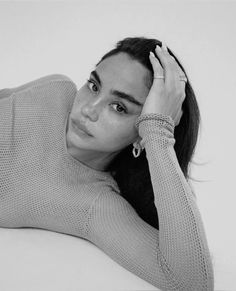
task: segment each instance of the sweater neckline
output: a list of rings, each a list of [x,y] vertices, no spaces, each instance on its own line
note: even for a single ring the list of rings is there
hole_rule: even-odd
[[[76,159],[68,153],[67,146],[66,138],[67,132],[67,126],[69,118],[70,112],[70,110],[66,115],[65,122],[64,120],[63,138],[63,148],[64,154],[67,160],[77,168],[82,168],[86,171],[88,171],[92,173],[92,174],[105,176],[107,177],[111,177],[111,176],[110,172],[106,171],[97,170],[87,165]]]

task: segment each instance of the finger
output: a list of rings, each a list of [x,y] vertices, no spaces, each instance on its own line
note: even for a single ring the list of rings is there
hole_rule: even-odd
[[[153,69],[154,73],[154,77],[157,76],[164,76],[163,73],[163,69],[159,61],[155,56],[153,52],[150,52],[149,56],[151,64],[152,64]]]
[[[170,92],[173,90],[177,93],[181,101],[183,102],[185,98],[185,94],[186,78],[185,80],[181,79],[184,77],[185,79],[185,74],[184,73],[177,62],[174,57],[169,54],[166,46],[163,44],[161,49],[157,47],[157,52],[158,50],[160,54],[160,56],[162,51],[163,59],[163,63],[165,63],[164,67],[165,75],[165,83],[166,87]]]
[[[179,74],[181,76],[185,76],[185,74],[181,67],[180,66],[177,62],[177,61],[174,56],[170,55],[170,57],[175,63],[178,68]]]
[[[176,65],[179,72],[179,78],[181,82],[185,82],[184,83],[183,87],[185,87],[188,80],[187,81],[187,77],[185,73],[181,67],[178,63],[174,56],[170,55],[171,59],[173,60]]]
[[[172,66],[173,60],[171,60],[171,59],[166,46],[163,43],[161,48],[157,45],[155,50],[158,57],[159,58],[162,65],[164,69],[165,81],[165,83],[168,87],[168,85],[173,84],[175,78],[172,71],[173,71],[174,68]]]
[[[169,56],[171,58],[170,63],[171,66],[172,64],[175,68],[175,69],[179,71],[179,76],[185,76],[184,72],[182,70],[176,61],[175,58],[168,53],[166,46],[163,45],[162,50],[163,48],[163,51],[167,52],[167,56]],[[154,52],[150,52],[153,57],[154,57],[157,62],[153,62],[153,58],[150,58],[151,62],[154,66],[155,73],[156,71],[158,75],[162,72],[163,72],[163,69],[158,59],[159,58],[156,58],[154,54],[152,53]],[[160,48],[159,45],[158,47],[157,45],[156,50],[158,50],[159,52]],[[155,66],[158,64],[158,67]]]
[[[179,72],[179,76],[183,77],[186,76],[184,72],[180,66],[179,65],[174,56],[173,56],[169,54],[167,46],[162,42],[162,47],[158,46],[157,44],[156,49],[157,54],[162,52],[164,54],[159,56],[162,60],[164,66],[166,63],[167,67],[169,65],[175,67]]]
[[[185,83],[179,81],[184,81],[186,80],[186,76],[174,57],[169,54],[167,47],[163,42],[162,44],[162,49],[165,53],[166,58],[167,60],[167,64],[170,70],[167,70],[167,75],[168,73],[167,80],[167,84],[173,81],[174,83],[175,81],[175,88],[178,88],[180,93],[180,94],[185,92]]]

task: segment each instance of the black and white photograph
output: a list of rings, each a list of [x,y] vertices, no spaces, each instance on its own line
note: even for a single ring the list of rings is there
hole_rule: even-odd
[[[138,291],[171,290],[194,291],[236,291],[236,286],[235,182],[236,146],[235,130],[236,90],[236,2],[207,0],[88,0],[72,1],[33,0],[29,1],[0,1],[0,291]]]

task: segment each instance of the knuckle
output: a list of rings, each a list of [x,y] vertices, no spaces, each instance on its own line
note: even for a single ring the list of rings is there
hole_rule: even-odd
[[[175,65],[177,64],[177,63],[174,57],[172,56],[169,57],[169,62],[170,62]]]
[[[169,58],[167,53],[163,53],[162,57],[162,61],[164,64],[168,64],[170,60],[170,58]]]
[[[170,96],[175,96],[176,94],[176,90],[173,85],[172,87],[167,86],[166,89],[167,94]]]
[[[156,60],[153,65],[155,71],[156,70],[162,70],[162,68],[158,60]]]
[[[178,99],[182,100],[184,95],[185,95],[182,90],[181,88],[177,88],[175,92],[176,92],[176,95]]]
[[[183,92],[182,91],[179,85],[179,82],[175,80],[175,82],[173,82],[172,88],[173,94],[174,92],[177,97],[181,96]]]
[[[175,62],[171,57],[168,57],[167,56],[166,61],[171,67],[175,67]]]
[[[185,76],[186,78],[186,76],[183,70],[179,67],[179,72],[181,76]]]

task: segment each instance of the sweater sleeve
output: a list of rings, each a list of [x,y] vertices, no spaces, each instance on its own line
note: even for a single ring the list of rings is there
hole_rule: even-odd
[[[154,202],[157,209],[159,221],[159,230],[154,228],[141,219],[129,203],[117,193],[112,192],[102,193],[90,209],[88,220],[88,238],[114,260],[128,270],[162,290],[214,290],[213,270],[204,228],[194,195],[180,168],[173,146],[175,142],[174,135],[174,122],[170,117],[158,114],[146,114],[139,117],[136,123],[146,151],[154,194]]]

